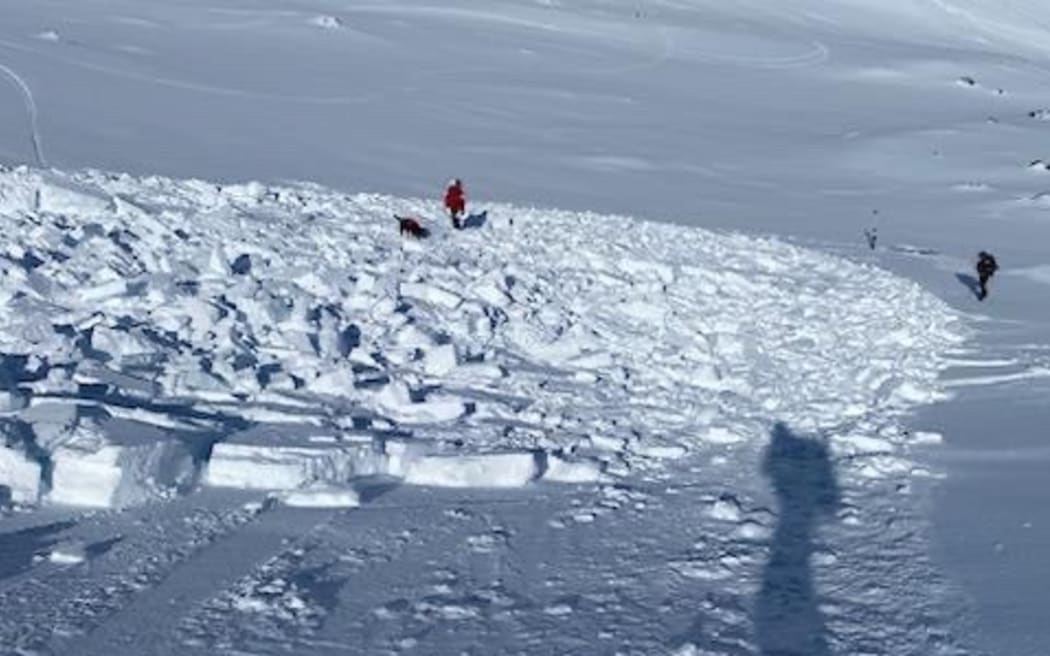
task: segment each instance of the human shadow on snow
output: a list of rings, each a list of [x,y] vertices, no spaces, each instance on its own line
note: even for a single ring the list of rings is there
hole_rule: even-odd
[[[833,515],[840,503],[840,491],[825,442],[796,435],[784,423],[776,423],[763,460],[763,472],[770,480],[778,499],[779,509],[778,520],[772,539],[771,554],[764,568],[753,617],[757,642],[763,656],[826,656],[830,654],[824,619],[819,609],[819,599],[814,585],[811,558],[814,551],[814,533],[820,520]]]
[[[958,281],[969,289],[973,293],[976,298],[980,300],[981,298],[979,281],[973,276],[965,273],[956,273],[956,277]]]

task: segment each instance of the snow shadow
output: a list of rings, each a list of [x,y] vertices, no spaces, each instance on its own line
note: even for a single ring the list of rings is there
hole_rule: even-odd
[[[123,535],[110,538],[89,544],[84,549],[86,558],[91,559],[97,558],[109,552],[114,547],[124,540]]]
[[[811,557],[814,551],[814,532],[820,520],[834,513],[840,502],[839,488],[826,444],[821,441],[796,435],[784,423],[776,423],[763,460],[763,473],[770,479],[779,503],[778,523],[772,538],[771,555],[765,566],[754,612],[754,623],[757,641],[763,656],[825,656],[831,654],[826,638],[827,632],[814,584]]]
[[[0,580],[22,573],[32,567],[36,556],[42,555],[59,541],[58,535],[75,525],[75,521],[61,521],[6,533],[0,534]]]
[[[956,279],[970,290],[978,300],[981,300],[980,287],[978,279],[971,275],[964,273],[956,273]]]
[[[471,214],[465,217],[463,224],[463,229],[480,229],[487,223],[488,215],[487,210],[477,213]]]

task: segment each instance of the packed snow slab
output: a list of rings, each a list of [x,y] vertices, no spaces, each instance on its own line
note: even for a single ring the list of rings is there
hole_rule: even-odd
[[[101,445],[72,445],[59,447],[52,453],[51,487],[46,499],[52,504],[98,508],[119,508],[134,505],[174,492],[177,482],[189,474],[194,467],[191,454],[182,442],[170,439],[135,444],[121,443],[109,443]]]
[[[540,473],[536,454],[528,453],[506,453],[468,456],[438,455],[420,457],[410,463],[405,474],[405,482],[409,484],[440,487],[481,488],[521,487],[536,479]]]
[[[567,468],[555,461],[546,476],[573,480],[626,472],[625,462],[652,467],[694,449],[724,449],[762,442],[775,418],[807,432],[896,415],[938,396],[942,353],[960,340],[956,317],[944,304],[914,284],[875,268],[795,247],[773,239],[720,234],[620,217],[490,205],[483,226],[451,232],[434,202],[369,195],[348,196],[314,186],[217,185],[199,181],[16,169],[0,171],[0,216],[11,263],[0,280],[0,348],[24,356],[33,395],[87,396],[159,423],[257,421],[288,426],[359,422],[364,427],[404,430],[426,455],[480,457],[509,454],[505,461],[415,461],[416,450],[393,455],[385,444],[345,441],[342,434],[235,436],[216,445],[203,482],[209,485],[294,489],[314,481],[341,485],[351,476],[382,471],[414,480],[507,485],[545,476],[530,454],[583,451],[599,465]],[[58,454],[56,473],[76,471],[73,460],[90,463],[115,491],[113,468],[159,456],[142,451]],[[427,240],[405,240],[390,215],[418,215],[434,229]],[[59,498],[84,497],[73,485],[59,480]]]
[[[11,502],[22,504],[33,504],[37,502],[40,494],[41,472],[41,466],[39,462],[30,459],[19,449],[0,445],[0,504]]]
[[[388,459],[382,443],[366,438],[354,439],[355,435],[338,435],[313,431],[312,427],[280,426],[265,426],[236,434],[214,446],[202,480],[205,486],[282,491],[303,489],[313,485],[347,485],[355,477],[384,474],[389,470]]]
[[[385,476],[412,485],[463,488],[504,488],[521,487],[540,479],[565,483],[595,483],[601,478],[601,465],[597,460],[571,459],[537,450],[495,453],[428,453],[425,446],[408,441],[372,439],[364,435],[319,433],[311,427],[266,426],[239,433],[214,446],[202,480],[205,486],[295,492],[282,498],[289,505],[316,506],[356,506],[352,484],[355,479],[370,476]]]

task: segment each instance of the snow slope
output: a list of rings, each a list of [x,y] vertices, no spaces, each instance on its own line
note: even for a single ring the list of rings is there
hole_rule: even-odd
[[[426,350],[425,361],[352,363],[378,369],[354,401],[338,400],[350,380],[315,381],[307,391],[277,369],[264,390],[257,375],[201,375],[193,358],[156,343],[138,328],[71,327],[81,337],[69,357],[76,360],[88,333],[109,357],[78,363],[75,380],[35,380],[41,363],[4,358],[8,389],[0,407],[17,415],[0,468],[14,498],[45,501],[30,515],[3,518],[4,577],[23,599],[38,580],[92,608],[124,610],[90,620],[76,605],[57,606],[60,617],[98,629],[97,650],[121,627],[152,627],[156,645],[181,645],[170,623],[203,599],[230,599],[271,570],[248,571],[233,589],[220,570],[240,571],[224,554],[253,543],[245,561],[272,557],[282,540],[316,524],[319,564],[360,562],[361,573],[342,591],[319,597],[343,610],[326,623],[328,638],[373,637],[363,650],[592,651],[602,644],[647,654],[692,645],[715,653],[752,653],[775,648],[755,641],[780,625],[750,614],[776,587],[762,584],[764,573],[803,592],[787,614],[803,632],[832,639],[831,653],[935,653],[962,635],[966,648],[993,654],[1043,654],[1046,549],[1046,89],[1049,41],[1044,7],[1034,0],[867,1],[408,0],[406,3],[320,2],[309,0],[8,2],[0,9],[0,162],[202,177],[217,181],[308,179],[343,190],[430,197],[451,174],[464,177],[472,196],[776,234],[792,243],[892,270],[918,282],[964,314],[974,339],[944,362],[952,395],[900,421],[908,436],[889,426],[825,432],[838,446],[833,471],[850,470],[837,481],[850,501],[835,516],[820,514],[819,532],[777,533],[775,515],[794,487],[775,484],[759,445],[774,442],[771,424],[780,415],[750,406],[779,373],[730,375],[754,386],[750,400],[706,390],[718,399],[709,411],[688,417],[675,394],[659,392],[652,409],[592,396],[584,382],[609,364],[558,364],[555,355],[530,349],[523,363],[540,366],[530,386],[444,344]],[[297,515],[244,514],[228,489],[203,491],[89,521],[47,503],[89,497],[93,506],[137,504],[211,481],[242,485],[266,472],[292,481],[383,471],[408,479],[404,464],[428,457],[416,480],[514,485],[537,475],[542,479],[600,480],[579,490],[551,492],[546,480],[491,498],[487,490],[458,487],[436,501],[431,489],[316,482],[286,498],[293,503],[361,506],[332,522],[313,524]],[[224,639],[260,635],[259,652],[291,640],[301,652],[336,649],[288,637],[297,632],[276,602],[274,614],[251,612],[269,592],[241,605],[214,602],[231,629]],[[273,367],[322,360],[311,335],[343,324],[322,312],[328,328],[279,326],[271,334],[294,345],[264,360]],[[557,401],[564,386],[602,406],[583,405],[583,418],[609,411],[619,422],[608,445]],[[989,300],[973,301],[971,257],[979,249],[992,250],[1004,266]],[[832,420],[815,395],[822,381],[783,386],[804,426]],[[73,285],[27,272],[15,304],[43,316],[51,290]],[[546,398],[544,413],[484,434],[485,408],[519,407]],[[773,535],[773,543],[804,555],[813,535],[829,541],[811,568],[741,539],[744,535]],[[68,197],[105,217],[117,203],[93,173]],[[91,268],[103,317],[132,287]],[[146,236],[88,236],[93,248],[142,257]],[[495,479],[456,452],[513,458],[515,476]],[[729,493],[742,504],[733,531],[722,531],[706,508]],[[170,533],[174,544],[154,577],[182,573],[157,587],[146,556]],[[19,326],[11,343],[15,353],[28,335],[59,348],[48,323]],[[192,262],[204,296],[218,290],[203,271],[208,267],[187,243],[170,246]],[[888,389],[864,391],[865,383],[846,381],[851,398],[884,405]],[[681,424],[673,435],[639,429],[640,436],[619,426],[628,415],[658,428]],[[91,487],[54,485],[52,471],[82,471]],[[69,176],[60,175],[44,203],[59,214]],[[235,352],[241,347],[194,333],[194,348]],[[458,576],[416,585],[434,560]],[[729,579],[705,582],[682,574],[722,566]],[[45,557],[51,539],[67,540],[43,569],[21,566]],[[911,475],[909,462],[946,476],[927,485]],[[355,522],[370,516],[375,542],[361,546]],[[772,336],[778,328],[737,317],[737,328]],[[860,233],[877,224],[882,238],[875,252],[862,245]],[[198,306],[197,323],[222,325],[217,308]],[[276,583],[272,597],[296,604],[307,597]],[[411,530],[417,548],[393,555],[389,548]],[[522,620],[501,639],[499,616],[520,613]],[[389,499],[399,512],[367,515],[371,503]],[[206,256],[221,271],[242,249]],[[139,563],[145,583],[133,585],[122,564]],[[14,247],[11,271],[37,266]],[[521,398],[489,395],[490,387],[512,384]],[[62,312],[82,312],[87,301],[58,299]],[[298,571],[294,554],[276,560],[279,571]],[[189,632],[208,651],[206,621]],[[547,570],[536,554],[563,545]],[[655,488],[638,483],[639,472],[666,478]],[[790,515],[802,526],[816,529],[817,515]],[[823,472],[821,451],[798,450]],[[428,318],[456,316],[456,308],[432,309]],[[823,344],[791,346],[791,353],[814,353]],[[729,454],[710,442],[740,440]],[[215,516],[187,510],[213,502]],[[451,289],[466,302],[482,291]],[[741,361],[709,344],[710,356]],[[381,384],[391,370],[405,387]],[[716,516],[733,516],[732,504],[719,504]],[[356,418],[352,431],[332,417]],[[499,577],[510,590],[479,581]]]
[[[957,315],[918,286],[879,270],[776,241],[586,214],[493,205],[470,216],[462,233],[430,218],[431,239],[418,241],[398,236],[393,213],[440,217],[438,206],[426,201],[342,194],[314,186],[222,185],[90,172],[67,174],[21,168],[0,172],[0,215],[8,228],[2,290],[8,308],[2,329],[8,381],[3,483],[19,504],[145,507],[166,534],[169,522],[189,522],[142,581],[149,593],[111,592],[89,616],[37,593],[0,626],[6,645],[62,650],[68,642],[26,628],[58,622],[69,636],[89,635],[85,653],[147,638],[178,649],[255,645],[266,652],[325,631],[361,638],[337,603],[303,600],[304,549],[345,550],[341,514],[312,514],[367,505],[392,484],[477,490],[584,483],[592,500],[582,504],[572,493],[532,492],[545,528],[516,538],[534,540],[570,525],[586,526],[623,507],[636,515],[619,532],[646,520],[648,502],[684,485],[716,488],[688,504],[705,522],[738,526],[713,553],[664,554],[666,571],[680,581],[744,581],[725,592],[748,597],[765,550],[771,550],[755,620],[758,646],[826,639],[816,631],[799,633],[779,619],[800,600],[777,597],[815,548],[832,567],[838,548],[810,544],[818,512],[835,514],[848,526],[871,525],[860,501],[929,475],[910,454],[928,439],[905,430],[899,419],[916,404],[941,398],[937,377],[960,337]],[[321,533],[313,547],[263,540],[252,553],[275,556],[238,580],[198,573],[196,561],[237,572],[253,565],[221,555],[252,534],[244,526],[274,507],[202,494],[207,490],[270,490],[289,507],[267,531]],[[724,474],[754,459],[774,481],[784,512],[775,528],[755,474]],[[118,514],[101,522],[117,531],[124,559],[139,559],[150,537]],[[473,602],[442,603],[420,613],[439,622],[479,617],[485,633],[496,628]],[[72,537],[50,550],[52,568],[90,562],[90,538]],[[678,636],[628,633],[618,639],[665,644],[696,654],[702,635]],[[838,614],[844,646],[870,639],[863,613]],[[576,600],[513,613],[524,636],[534,617],[573,614]],[[157,625],[152,606],[172,593],[194,602]],[[183,515],[196,505],[224,498],[213,529]],[[507,533],[467,536],[472,552],[499,551]],[[932,573],[907,567],[936,610],[941,602]],[[53,594],[98,595],[59,576]],[[88,585],[129,586],[119,570]],[[849,585],[865,578],[852,566],[832,576]],[[156,587],[173,572],[190,592]],[[262,620],[278,623],[267,640],[256,635]],[[796,457],[819,478],[797,479]],[[889,641],[929,646],[909,632]],[[544,550],[531,548],[519,557],[534,564]],[[535,581],[519,581],[515,594],[528,595]],[[877,554],[884,542],[850,552]],[[826,435],[823,441],[804,439],[796,432]],[[374,610],[397,625],[401,615]],[[732,632],[748,631],[736,616]]]

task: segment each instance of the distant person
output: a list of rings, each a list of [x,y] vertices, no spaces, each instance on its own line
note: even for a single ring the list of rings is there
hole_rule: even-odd
[[[987,283],[999,268],[994,256],[987,252],[981,251],[978,255],[978,260],[976,266],[979,282],[978,300],[984,300],[988,294],[987,287]]]
[[[454,228],[459,229],[463,227],[462,222],[462,218],[465,212],[465,192],[463,188],[462,181],[458,178],[454,178],[450,182],[448,187],[445,192],[444,203],[452,221]]]
[[[875,250],[877,242],[878,236],[876,227],[873,227],[864,231],[864,235],[870,250]]]

